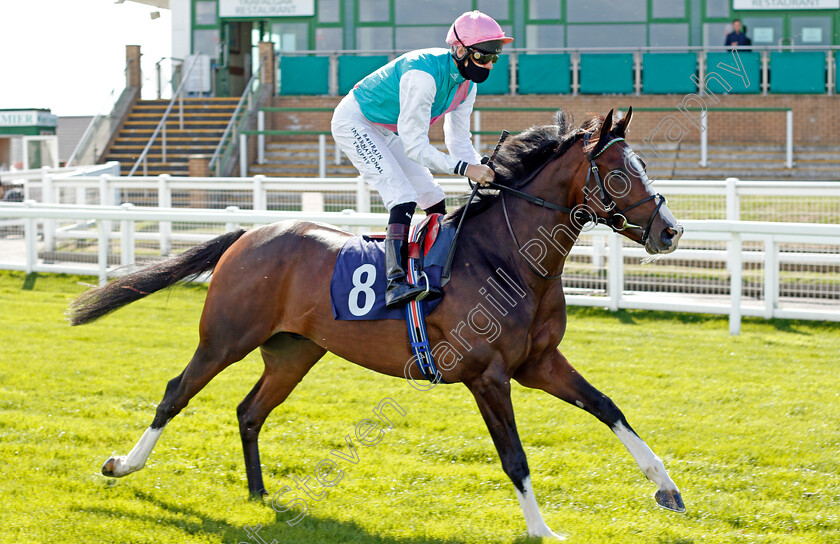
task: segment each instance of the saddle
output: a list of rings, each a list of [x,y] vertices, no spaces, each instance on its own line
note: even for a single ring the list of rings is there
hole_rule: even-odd
[[[384,272],[384,235],[361,235],[350,238],[339,252],[330,286],[332,307],[335,319],[342,320],[404,319],[405,314],[402,308],[388,310],[384,303],[384,295],[387,284]],[[441,223],[442,214],[431,214],[410,231],[408,251],[410,272],[422,283],[424,274],[434,287],[441,287],[441,276],[455,232],[455,225]],[[427,313],[431,312],[441,300],[422,301],[423,310]]]

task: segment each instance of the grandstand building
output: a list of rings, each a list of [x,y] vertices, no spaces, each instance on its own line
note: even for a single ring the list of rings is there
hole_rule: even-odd
[[[508,46],[486,82],[479,85],[473,133],[488,146],[502,128],[513,131],[550,121],[552,109],[563,108],[581,121],[588,112],[634,109],[633,137],[638,147],[646,147],[660,178],[721,178],[728,174],[751,179],[835,179],[840,166],[836,136],[840,133],[840,0],[587,0],[425,0],[421,3],[399,0],[139,0],[172,11],[172,57],[196,64],[184,94],[196,101],[192,109],[207,114],[194,120],[196,130],[216,130],[211,134],[181,134],[206,145],[202,152],[214,156],[209,169],[219,173],[245,172],[272,175],[316,175],[314,141],[320,133],[329,137],[329,119],[336,104],[361,78],[408,49],[443,46],[447,28],[460,13],[477,8],[493,16],[516,41]],[[248,120],[222,137],[224,118],[235,107],[236,98],[251,94],[258,83],[259,96]],[[176,166],[177,153],[156,157],[153,147],[143,170],[149,173],[176,173],[187,169],[185,154]],[[724,43],[736,17],[744,26],[749,45],[733,49]],[[124,163],[139,153],[117,137],[109,156]],[[128,122],[149,126],[166,104],[147,104],[145,113]],[[338,160],[319,172],[328,175],[355,175],[351,165]],[[248,163],[244,169],[233,166],[244,155]],[[442,141],[439,126],[430,135]],[[148,161],[163,163],[149,171]],[[213,150],[212,140],[225,139]],[[248,152],[240,154],[243,140]],[[228,103],[207,103],[227,98]]]

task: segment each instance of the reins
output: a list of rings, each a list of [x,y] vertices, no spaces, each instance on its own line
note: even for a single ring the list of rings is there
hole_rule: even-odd
[[[520,254],[522,249],[513,229],[506,206],[505,193],[510,193],[511,195],[541,207],[571,215],[579,214],[579,218],[608,226],[615,232],[619,233],[631,228],[644,229],[640,225],[630,224],[626,217],[627,212],[651,200],[656,200],[657,204],[650,216],[641,238],[641,244],[645,244],[649,236],[655,216],[666,202],[665,197],[660,194],[650,195],[622,210],[610,196],[600,175],[595,159],[614,143],[626,140],[622,137],[612,139],[595,154],[588,157],[590,163],[584,187],[584,198],[583,205],[574,209],[563,206],[510,187],[492,181],[488,183],[489,187],[500,191],[503,213],[508,231]],[[604,209],[608,214],[607,218],[599,216],[587,206],[588,189],[591,176],[594,177]],[[521,187],[528,186],[546,166],[557,158],[555,153],[526,178]],[[540,279],[555,280],[560,278],[562,274],[552,276],[546,275],[537,270],[529,260],[525,259],[527,265]],[[479,188],[477,183],[470,196],[458,226],[459,231],[468,208]],[[590,132],[584,132],[584,147],[588,146],[590,139]],[[500,139],[493,154],[495,156],[507,134]],[[448,262],[444,272],[448,275],[452,262]]]

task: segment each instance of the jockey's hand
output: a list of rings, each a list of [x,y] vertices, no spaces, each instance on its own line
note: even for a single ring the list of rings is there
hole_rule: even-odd
[[[480,164],[470,164],[467,168],[465,174],[468,178],[478,183],[483,186],[487,186],[488,182],[493,181],[495,177],[495,172],[488,166]]]

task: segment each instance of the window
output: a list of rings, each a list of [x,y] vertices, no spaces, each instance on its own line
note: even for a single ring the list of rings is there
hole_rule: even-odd
[[[380,27],[358,27],[356,30],[356,48],[360,50],[388,50],[393,49],[392,27]]]
[[[621,24],[617,25],[601,24],[588,24],[584,25],[568,25],[567,30],[567,47],[637,47],[647,45],[647,24]]]
[[[564,47],[565,28],[564,25],[556,25],[545,24],[541,25],[526,25],[526,46],[529,48],[559,48]]]
[[[316,29],[315,35],[316,39],[315,44],[315,50],[338,50],[343,49],[343,30],[338,27],[323,27]]]
[[[219,34],[219,29],[197,29],[193,31],[193,40],[192,49],[194,54],[203,54],[207,55],[212,59],[218,58]]]
[[[477,0],[477,9],[489,15],[498,21],[501,20],[505,20],[510,18],[510,4],[509,0]],[[559,0],[555,0],[559,3]]]
[[[340,22],[340,4],[339,0],[318,0],[317,5],[318,22],[323,23],[336,23]]]
[[[449,26],[441,26],[437,27],[429,26],[415,26],[407,27],[399,27],[395,29],[395,49],[402,51],[433,47],[447,47],[445,40]]]
[[[309,23],[275,23],[271,25],[272,41],[276,44],[279,51],[293,51],[306,50],[310,49],[308,39]]]
[[[363,23],[368,22],[387,22],[391,21],[390,4],[389,0],[365,0],[357,3],[358,9],[358,20]]]
[[[215,0],[201,0],[195,2],[195,25],[217,25],[217,19],[216,14],[217,4]]]
[[[402,0],[394,2],[395,10],[395,24],[443,24],[450,25],[459,16],[463,13],[472,10],[472,0],[434,0],[412,1]]]
[[[783,21],[782,17],[742,17],[742,23],[743,27],[742,31],[746,33],[747,37],[751,39],[753,45],[768,45],[777,44],[783,35]],[[732,31],[732,26],[729,22],[726,32],[728,33]],[[723,38],[720,43],[723,44]]]
[[[682,0],[652,0],[652,14],[653,18],[681,19],[685,18],[685,2]]]
[[[676,46],[683,47],[688,46],[688,23],[658,23],[649,25],[649,46]]]
[[[561,20],[561,5],[560,0],[529,0],[528,5],[528,15],[529,19],[534,20],[548,19]]]
[[[730,15],[730,4],[732,0],[706,0],[706,17],[711,18],[728,18]]]
[[[732,29],[731,23],[704,23],[703,28],[703,46],[720,46],[725,45],[725,40],[726,36]]]
[[[831,45],[831,19],[828,15],[823,17],[791,17],[791,35],[796,45]]]
[[[588,0],[584,1],[566,1],[566,21],[571,22],[647,22],[647,0],[626,0],[619,2],[612,0]]]

